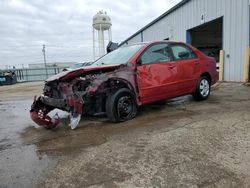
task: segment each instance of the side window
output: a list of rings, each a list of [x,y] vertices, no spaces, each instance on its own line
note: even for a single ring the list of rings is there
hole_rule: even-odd
[[[197,58],[197,55],[190,49],[189,48],[182,45],[174,45],[171,47],[172,49],[175,60],[188,59],[192,59]]]
[[[141,57],[141,64],[148,64],[160,62],[169,62],[171,61],[171,57],[169,48],[167,44],[157,44],[153,46],[152,46],[145,51]]]

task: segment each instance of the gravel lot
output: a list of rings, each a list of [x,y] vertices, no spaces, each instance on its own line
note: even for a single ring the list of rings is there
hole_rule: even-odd
[[[70,130],[68,118],[64,118],[61,126],[53,131],[47,130],[34,124],[29,117],[29,111],[32,100],[32,96],[41,93],[43,82],[34,82],[0,87],[0,187],[108,187],[216,187],[220,188],[237,187],[250,187],[250,88],[236,83],[223,83],[214,88],[209,100],[201,102],[195,102],[191,96],[187,96],[167,101],[165,105],[149,105],[141,108],[138,117],[128,122],[116,124],[111,123],[104,117],[84,117],[76,130]],[[68,115],[60,112],[64,117]]]

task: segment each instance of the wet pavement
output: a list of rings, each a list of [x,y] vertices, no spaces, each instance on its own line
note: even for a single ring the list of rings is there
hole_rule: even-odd
[[[51,160],[45,155],[40,155],[37,153],[36,146],[29,144],[24,143],[22,139],[22,134],[23,130],[28,127],[32,127],[32,122],[30,122],[28,112],[31,100],[21,100],[19,101],[9,101],[5,102],[1,101],[0,104],[0,144],[0,187],[34,187],[37,182],[37,177],[45,175],[47,170],[51,167]]]
[[[67,114],[59,111],[60,115],[65,117],[60,127],[52,131],[37,126],[29,119],[29,109],[32,102],[32,95],[40,92],[42,83],[27,83],[23,85],[0,87],[0,188],[5,187],[226,187],[250,187],[250,88],[237,84],[222,84],[216,87],[207,101],[196,102],[189,96],[167,101],[166,104],[146,106],[140,109],[138,117],[130,121],[117,124],[110,123],[105,117],[84,117],[76,130],[71,130],[68,124]]]

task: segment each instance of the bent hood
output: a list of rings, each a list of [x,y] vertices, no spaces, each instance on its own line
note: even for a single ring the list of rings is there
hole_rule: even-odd
[[[118,65],[109,65],[93,66],[89,66],[76,69],[69,71],[62,72],[53,76],[49,77],[46,81],[47,82],[55,81],[57,80],[61,81],[65,81],[65,80],[77,77],[85,73],[86,73],[97,70],[106,70],[111,69],[109,70],[114,70],[125,65],[121,65],[117,64]]]

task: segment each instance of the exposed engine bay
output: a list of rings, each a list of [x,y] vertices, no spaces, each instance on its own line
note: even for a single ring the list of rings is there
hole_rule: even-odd
[[[81,69],[65,72],[60,75],[56,75],[46,80],[42,95],[38,97],[35,96],[30,112],[32,120],[39,125],[49,129],[57,127],[60,123],[60,119],[58,115],[51,117],[48,115],[52,110],[57,109],[69,112],[70,122],[69,126],[73,129],[75,129],[79,123],[83,114],[94,115],[105,114],[105,109],[106,99],[110,92],[118,87],[125,87],[133,89],[134,87],[134,70],[130,70],[127,66],[122,65],[109,67],[87,70]]]

